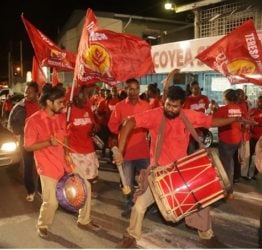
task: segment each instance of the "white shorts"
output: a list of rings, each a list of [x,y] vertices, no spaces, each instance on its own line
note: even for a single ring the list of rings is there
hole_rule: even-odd
[[[99,162],[97,156],[95,152],[87,154],[74,153],[70,153],[71,159],[72,157],[73,162],[78,168],[81,173],[81,176],[86,179],[93,179],[97,177],[98,175]]]

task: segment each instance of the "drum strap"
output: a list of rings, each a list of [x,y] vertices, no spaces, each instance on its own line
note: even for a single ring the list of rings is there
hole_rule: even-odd
[[[195,129],[184,113],[181,109],[180,114],[180,115],[182,119],[192,136],[196,141],[199,145],[200,150],[201,149],[205,149],[206,148],[205,146],[200,140]]]
[[[158,162],[160,155],[163,142],[164,138],[164,134],[166,122],[166,119],[164,115],[163,115],[161,120],[159,129],[158,134],[156,141],[156,144],[154,157],[153,162],[153,166],[158,166]]]

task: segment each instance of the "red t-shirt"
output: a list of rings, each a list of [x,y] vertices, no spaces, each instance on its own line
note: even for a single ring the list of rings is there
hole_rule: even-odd
[[[229,125],[223,126],[218,128],[218,132],[219,140],[226,143],[231,144],[239,144],[242,139],[242,137],[241,126],[239,122],[234,122]],[[241,107],[237,104],[229,104],[222,107],[218,107],[220,108],[214,113],[214,117],[220,118],[235,117],[242,117],[242,111]]]
[[[68,130],[68,145],[78,153],[84,154],[91,153],[95,151],[92,139],[91,140],[90,134],[94,125],[94,118],[92,110],[91,112],[91,108],[88,104],[83,108],[79,108],[74,105],[72,105],[71,113],[69,121]]]
[[[108,103],[108,108],[110,111],[111,113],[115,108],[116,104],[120,101],[118,97],[113,97],[115,98],[109,99],[107,105]]]
[[[116,104],[115,110],[111,114],[108,126],[112,133],[118,134],[122,123],[127,117],[150,109],[148,102],[144,101],[140,99],[135,105],[131,103],[128,98],[127,98],[122,101]],[[146,138],[147,134],[147,130],[142,128],[134,129],[128,139],[125,150],[124,159],[127,160],[144,159],[149,158],[149,144]]]
[[[250,117],[254,119],[254,120],[260,124],[260,125],[255,126],[251,127],[251,136],[256,139],[259,139],[262,135],[262,110],[260,109],[254,108],[250,110]]]
[[[161,106],[161,105],[160,101],[156,98],[150,98],[149,100],[149,104],[151,109],[156,108]]]
[[[107,126],[108,121],[110,116],[110,112],[111,113],[108,106],[108,100],[106,99],[102,99],[99,103],[97,107],[96,114],[96,119],[98,123],[102,125]]]
[[[250,130],[250,125],[242,125],[241,128],[242,133],[242,137],[243,141],[247,141],[250,140],[251,135]],[[242,111],[242,115],[243,117],[248,119],[248,103],[245,101],[242,102],[237,104],[240,106],[240,107]]]
[[[40,109],[38,102],[30,102],[26,100],[25,100],[24,104],[25,102],[26,117],[27,118],[29,117]]]
[[[25,126],[24,141],[24,146],[30,146],[35,143],[44,141],[50,139],[51,135],[55,135],[62,143],[67,135],[66,128],[66,118],[65,114],[58,114],[50,117],[44,109],[41,109],[27,119]],[[60,179],[64,175],[65,169],[67,169],[65,158],[64,149],[60,144],[56,146],[51,146],[38,150],[34,151],[34,156],[37,170],[38,174],[50,177],[54,179]]]
[[[164,133],[164,137],[161,151],[160,156],[158,162],[160,166],[163,166],[171,163],[182,157],[187,156],[187,148],[189,143],[189,139],[190,133],[185,124],[179,115],[176,119],[166,119],[166,123]],[[163,106],[158,108],[149,110],[145,112],[138,114],[134,115],[136,122],[136,128],[145,128],[149,130],[151,136],[150,157],[151,164],[153,164],[156,144],[156,140],[159,133],[159,129],[160,125],[163,115]],[[212,123],[212,116],[208,116],[200,112],[193,111],[185,108],[184,113],[189,120],[195,128],[202,127],[209,128]]]
[[[186,98],[183,108],[185,109],[189,109],[197,111],[201,111],[201,112],[205,113],[205,110],[208,109],[209,103],[208,97],[204,95],[194,96],[191,95]]]

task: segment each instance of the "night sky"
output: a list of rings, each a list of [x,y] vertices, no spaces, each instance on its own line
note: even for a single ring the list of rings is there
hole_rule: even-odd
[[[0,45],[0,80],[7,77],[7,62],[8,52],[12,47],[13,60],[19,60],[19,41],[22,40],[25,65],[24,66],[25,70],[30,70],[33,51],[31,44],[20,17],[20,16],[23,11],[25,17],[37,28],[50,38],[55,41],[58,33],[61,28],[65,23],[74,9],[84,9],[91,8],[95,11],[106,11],[127,14],[132,14],[136,15],[176,19],[181,21],[181,16],[171,12],[168,13],[163,6],[164,0],[97,0],[93,1],[83,0],[41,0],[22,0],[18,1],[12,0],[5,0],[0,3],[1,8],[0,23],[0,30],[1,34]]]

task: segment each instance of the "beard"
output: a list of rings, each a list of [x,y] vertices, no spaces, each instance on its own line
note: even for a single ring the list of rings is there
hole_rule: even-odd
[[[166,118],[170,119],[174,119],[179,116],[179,113],[169,112],[165,110],[164,109],[164,114]]]

